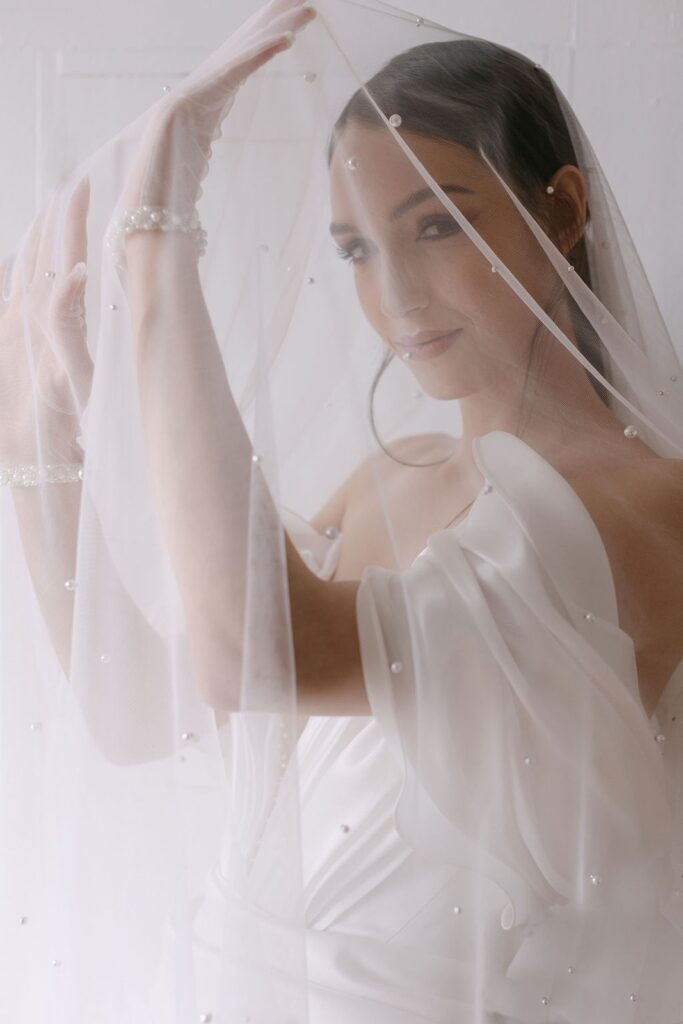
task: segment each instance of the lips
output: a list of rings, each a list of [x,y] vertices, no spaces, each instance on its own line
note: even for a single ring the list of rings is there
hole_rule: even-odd
[[[397,340],[397,344],[406,349],[415,349],[434,341],[444,338],[454,333],[457,329],[449,329],[451,330],[429,331],[424,331],[412,336],[403,336]]]
[[[455,343],[462,328],[458,328],[445,333],[439,332],[426,332],[413,336],[409,344],[398,343],[403,350],[403,358],[409,359],[413,362],[420,362],[433,359],[446,351]]]

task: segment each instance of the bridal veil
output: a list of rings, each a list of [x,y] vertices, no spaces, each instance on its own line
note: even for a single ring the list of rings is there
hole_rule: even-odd
[[[273,0],[142,115],[56,184],[4,265],[0,334],[0,796],[1,1018],[31,1024],[418,1024],[677,1024],[683,1017],[683,669],[666,624],[680,621],[681,540],[668,487],[683,457],[683,369],[603,170],[567,99],[545,69],[521,54],[377,0],[317,0],[314,18],[292,0]],[[329,666],[315,602],[296,611],[292,560],[331,596],[356,581],[357,640],[368,707],[330,695],[332,668],[302,704],[296,669],[313,654]],[[632,555],[632,570],[614,562],[613,537]],[[587,497],[598,485],[600,517]]]

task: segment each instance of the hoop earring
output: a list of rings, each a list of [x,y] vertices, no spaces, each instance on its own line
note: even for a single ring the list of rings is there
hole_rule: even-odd
[[[374,395],[382,375],[394,357],[393,351],[388,351],[384,355],[378,371],[376,374],[371,387],[369,399],[369,411],[370,423],[373,434],[377,442],[384,452],[394,461],[406,466],[417,468],[426,468],[446,462],[452,458],[454,453],[442,459],[427,463],[413,463],[398,458],[392,455],[383,444],[377,432],[374,415]]]

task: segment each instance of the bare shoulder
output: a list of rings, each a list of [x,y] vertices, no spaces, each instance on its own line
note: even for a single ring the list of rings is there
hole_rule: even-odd
[[[445,433],[433,433],[406,436],[393,440],[385,445],[389,452],[381,448],[374,452],[358,466],[349,479],[350,486],[364,481],[369,473],[375,472],[381,466],[382,473],[395,474],[399,473],[405,468],[395,459],[404,459],[409,463],[413,458],[421,461],[451,453],[454,437]]]
[[[607,472],[592,473],[574,477],[569,481],[592,515],[607,525],[620,523],[622,530],[629,532],[631,528],[647,522],[650,536],[677,540],[683,545],[683,459],[652,458],[635,465],[619,467]],[[641,533],[641,541],[647,539]]]
[[[680,614],[683,603],[683,460],[652,458],[639,464],[573,478],[569,482],[583,502],[601,537],[612,571],[619,604],[620,625],[635,639],[637,649],[650,648],[650,659],[670,657],[666,668],[670,672],[683,653]],[[660,686],[664,669],[660,666],[654,686]],[[645,670],[651,677],[656,674],[651,667]]]
[[[683,606],[683,459],[651,458],[640,464],[573,478],[569,482],[583,502],[601,536],[613,575],[618,606],[619,625],[634,641],[641,701],[648,717],[652,715],[668,681],[683,657],[683,635],[681,631],[681,610]]]
[[[390,479],[398,474],[402,467],[391,456],[407,459],[425,460],[431,456],[446,453],[453,440],[448,434],[440,433],[407,436],[393,440],[387,446],[391,455],[380,448],[361,461],[337,489],[325,504],[310,521],[315,530],[321,531],[332,525],[342,530],[343,519],[351,502],[367,493],[369,480],[376,472],[380,472],[385,480]]]

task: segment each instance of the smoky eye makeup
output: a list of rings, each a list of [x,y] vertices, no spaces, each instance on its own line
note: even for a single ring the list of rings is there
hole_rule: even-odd
[[[418,220],[416,228],[416,241],[438,241],[444,238],[452,237],[462,230],[456,220],[449,214],[441,214],[424,215]],[[341,245],[334,245],[335,251],[338,257],[354,264],[363,263],[371,253],[371,247],[364,238],[356,237]]]

